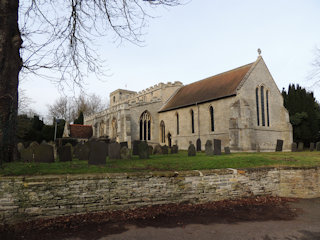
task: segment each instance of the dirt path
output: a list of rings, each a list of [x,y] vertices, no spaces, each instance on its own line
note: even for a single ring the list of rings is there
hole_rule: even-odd
[[[270,240],[320,240],[320,199],[296,200],[267,197],[244,199],[232,201],[224,201],[200,205],[183,204],[177,205],[154,206],[131,211],[122,212],[118,211],[101,214],[79,216],[72,218],[59,218],[52,221],[35,222],[18,226],[13,230],[3,229],[0,233],[0,239],[39,239],[90,240],[104,240],[108,239],[115,240],[133,239],[140,240],[148,239],[157,240],[163,239],[167,240],[192,239],[200,240],[205,239]]]

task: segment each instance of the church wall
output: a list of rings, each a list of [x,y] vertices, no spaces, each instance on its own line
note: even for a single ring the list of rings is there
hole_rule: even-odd
[[[283,104],[283,98],[268,69],[263,60],[261,59],[257,64],[241,88],[239,89],[238,94],[239,99],[245,100],[250,107],[251,120],[251,124],[254,131],[254,136],[245,135],[242,143],[249,142],[251,141],[251,145],[256,144],[256,150],[267,151],[274,151],[276,146],[277,139],[281,139],[284,140],[284,150],[290,150],[292,141],[292,127],[289,121],[288,113]],[[257,121],[256,96],[256,88],[262,86],[269,92],[269,112],[270,126],[267,126],[267,110],[265,107],[265,112],[266,126],[261,126],[262,115],[260,97],[260,87],[259,90],[259,113],[260,126],[258,126]],[[248,150],[246,146],[241,146],[244,150]],[[266,104],[266,96],[264,96],[264,101]],[[244,141],[246,137],[248,141]]]

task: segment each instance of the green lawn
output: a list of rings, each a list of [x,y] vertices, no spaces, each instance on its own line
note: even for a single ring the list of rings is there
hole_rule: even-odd
[[[19,175],[33,175],[56,174],[69,174],[92,173],[108,173],[131,172],[169,171],[197,170],[210,169],[233,168],[248,168],[272,166],[272,167],[287,166],[298,167],[307,166],[320,166],[320,152],[290,152],[286,153],[282,152],[266,153],[235,153],[230,155],[212,156],[207,156],[203,153],[199,153],[194,157],[188,157],[186,151],[180,151],[180,153],[171,155],[152,155],[148,160],[142,160],[135,156],[130,160],[107,160],[106,166],[89,166],[86,161],[80,161],[75,159],[71,162],[57,162],[49,164],[45,163],[23,163],[19,162],[11,163],[5,163],[0,170],[0,176]]]

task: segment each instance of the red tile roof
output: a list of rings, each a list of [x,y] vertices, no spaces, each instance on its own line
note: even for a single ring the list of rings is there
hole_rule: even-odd
[[[73,138],[84,138],[88,139],[88,138],[92,137],[93,132],[92,127],[91,125],[72,124],[71,124],[70,125],[70,137]]]
[[[232,96],[236,95],[236,90],[242,79],[243,79],[254,63],[250,63],[241,67],[207,78],[190,84],[183,87],[179,89],[173,97],[161,108],[159,112],[163,112],[176,109],[210,101]]]

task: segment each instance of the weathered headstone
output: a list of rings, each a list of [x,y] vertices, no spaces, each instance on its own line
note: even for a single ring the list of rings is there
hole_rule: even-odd
[[[276,148],[276,152],[281,152],[283,148],[283,140],[277,139]]]
[[[59,157],[59,161],[62,162],[72,161],[72,146],[66,144],[65,146],[60,147],[58,151]]]
[[[205,151],[206,155],[213,155],[213,150],[212,141],[211,140],[207,140],[205,146]]]
[[[162,154],[168,154],[168,146],[165,145],[161,147],[162,149]]]
[[[139,155],[139,145],[141,141],[137,140],[134,140],[132,143],[132,154],[135,155]]]
[[[84,160],[88,161],[89,159],[90,152],[90,148],[89,144],[91,143],[87,142],[83,144],[78,144],[76,147],[75,152],[74,150],[75,157],[79,159],[80,160]]]
[[[94,141],[89,143],[90,151],[89,157],[88,164],[93,165],[104,165],[106,164],[107,150],[107,145],[105,142],[101,141]]]
[[[40,146],[39,145],[39,143],[35,141],[31,142],[28,148],[29,148],[34,152],[36,147]]]
[[[225,149],[224,150],[225,154],[231,154],[230,149],[228,146],[223,148]]]
[[[71,153],[73,157],[74,148],[72,144],[70,143],[68,143],[63,146],[70,146],[71,150]]]
[[[153,150],[153,154],[159,154],[157,155],[162,154],[162,150],[161,145],[157,144],[154,148]]]
[[[200,138],[198,139],[197,139],[196,143],[196,147],[198,152],[201,151],[201,142]]]
[[[148,145],[149,156],[153,154],[153,147],[150,145]]]
[[[320,151],[320,142],[317,142],[316,145],[316,150],[319,151]]]
[[[22,149],[25,149],[24,145],[22,144],[24,143],[19,142],[17,145],[17,149],[19,153],[20,153]]]
[[[50,163],[54,162],[54,158],[53,147],[50,145],[46,144],[42,144],[34,148],[34,161],[38,163]]]
[[[297,152],[297,143],[293,142],[291,146],[291,151],[293,152]]]
[[[214,155],[221,155],[221,140],[219,139],[214,139]]]
[[[22,162],[33,162],[33,150],[29,148],[25,148],[27,149],[21,149],[20,154],[20,158]]]
[[[171,148],[171,154],[177,154],[178,152],[178,146],[177,145],[173,145]]]
[[[129,150],[126,146],[122,146],[124,147],[121,147],[120,152],[120,158],[123,159],[131,159],[131,155],[130,148]]]
[[[298,145],[298,151],[303,151],[304,147],[304,143],[303,142],[299,142]]]
[[[128,142],[120,142],[120,148],[125,147],[129,148],[128,147]]]
[[[139,158],[141,159],[145,159],[149,158],[149,153],[148,146],[147,142],[143,141],[141,141],[139,145]]]
[[[120,153],[120,144],[116,142],[114,143],[109,143],[108,149],[109,159],[119,159],[121,158]]]
[[[310,145],[310,151],[314,151],[315,147],[315,143],[313,142],[311,142]]]
[[[189,147],[188,148],[188,156],[196,156],[196,149],[194,145],[195,144],[190,143]]]

